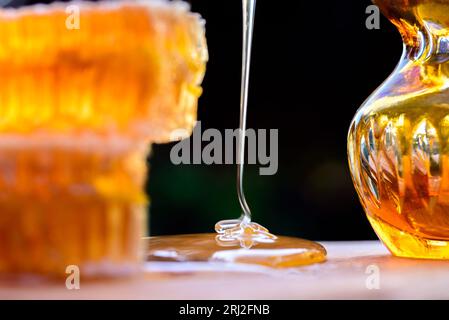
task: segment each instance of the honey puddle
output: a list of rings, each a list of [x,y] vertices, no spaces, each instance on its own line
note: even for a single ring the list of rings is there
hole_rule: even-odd
[[[288,268],[323,262],[326,257],[326,250],[320,244],[306,240],[288,237],[277,237],[271,241],[261,242],[248,239],[244,242],[239,241],[231,242],[224,242],[219,239],[220,237],[215,234],[196,234],[194,235],[186,235],[153,237],[148,239],[146,245],[148,249],[146,259],[150,261],[191,262],[213,262],[236,263],[254,264],[276,268]]]

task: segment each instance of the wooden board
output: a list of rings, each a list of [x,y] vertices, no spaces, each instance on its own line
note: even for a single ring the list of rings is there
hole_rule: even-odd
[[[144,274],[131,279],[91,283],[81,281],[81,290],[66,290],[65,281],[50,284],[25,282],[21,284],[0,282],[0,299],[226,299],[375,299],[449,299],[449,261],[430,261],[393,258],[379,242],[329,242],[324,244],[328,251],[328,261],[322,264],[287,270],[273,270],[259,267],[218,264],[194,264],[148,263]]]

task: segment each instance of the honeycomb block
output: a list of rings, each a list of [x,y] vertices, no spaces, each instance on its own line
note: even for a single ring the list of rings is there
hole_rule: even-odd
[[[87,131],[102,134],[119,133],[130,137],[153,142],[168,142],[172,131],[179,129],[191,130],[196,120],[197,100],[201,93],[200,84],[204,75],[207,52],[204,34],[204,24],[198,15],[190,13],[186,4],[164,1],[116,1],[118,2],[95,3],[79,2],[27,7],[18,10],[10,9],[0,9],[0,133],[24,133],[45,132],[54,134]],[[74,5],[79,11],[79,25],[73,24],[75,11],[71,11]]]
[[[181,129],[191,131],[194,125],[207,56],[203,22],[199,16],[191,13],[184,2],[155,1],[73,2],[0,10],[0,274],[27,273],[62,276],[70,264],[80,266],[83,278],[136,272],[142,258],[141,237],[145,235],[147,203],[144,187],[147,171],[146,161],[151,143],[170,142],[172,131]]]

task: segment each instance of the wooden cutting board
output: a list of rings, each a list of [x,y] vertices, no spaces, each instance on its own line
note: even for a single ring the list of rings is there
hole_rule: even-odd
[[[90,283],[81,281],[81,290],[67,290],[63,280],[52,284],[32,282],[16,283],[0,282],[0,299],[227,299],[384,299],[449,299],[449,261],[430,261],[393,258],[379,242],[326,242],[322,244],[328,249],[328,261],[321,264],[289,270],[273,270],[261,267],[198,263],[147,263],[145,273],[132,279]]]

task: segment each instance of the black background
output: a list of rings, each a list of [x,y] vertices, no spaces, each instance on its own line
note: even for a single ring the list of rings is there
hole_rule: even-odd
[[[257,4],[249,103],[248,128],[279,129],[279,170],[276,176],[258,176],[258,166],[248,166],[246,180],[247,195],[255,220],[278,234],[298,236],[318,240],[350,240],[371,239],[375,236],[364,215],[351,181],[346,154],[346,138],[351,119],[360,105],[393,70],[401,54],[402,44],[399,34],[389,22],[382,17],[379,30],[368,30],[364,24],[368,16],[365,12],[370,3],[366,0],[320,1],[279,1],[259,0]],[[201,232],[211,232],[217,220],[224,218],[237,218],[240,214],[235,188],[235,166],[171,165],[169,156],[171,145],[155,146],[149,160],[151,171],[148,187],[151,199],[150,230],[152,235]],[[191,0],[192,10],[205,17],[210,59],[204,84],[204,93],[199,103],[199,116],[203,129],[212,128],[222,129],[238,127],[240,86],[242,5],[240,0],[213,1],[209,0]]]
[[[372,2],[361,0],[329,1],[277,1],[259,0],[257,4],[248,120],[250,128],[279,128],[279,173],[272,177],[258,176],[258,166],[250,166],[246,180],[248,198],[255,219],[276,233],[323,240],[350,240],[371,239],[376,238],[364,215],[351,181],[346,154],[346,137],[351,120],[359,106],[392,72],[402,53],[401,38],[392,24],[382,17],[379,30],[368,30],[365,25],[367,8]],[[235,168],[223,166],[189,166],[175,167],[169,164],[169,146],[159,146],[154,149],[149,187],[152,196],[151,227],[155,234],[198,232],[210,231],[217,219],[236,217],[240,214],[235,192]],[[204,94],[200,101],[199,117],[204,128],[234,128],[238,126],[241,53],[241,0],[225,1],[191,0],[192,8],[206,19],[210,60],[204,84]]]

